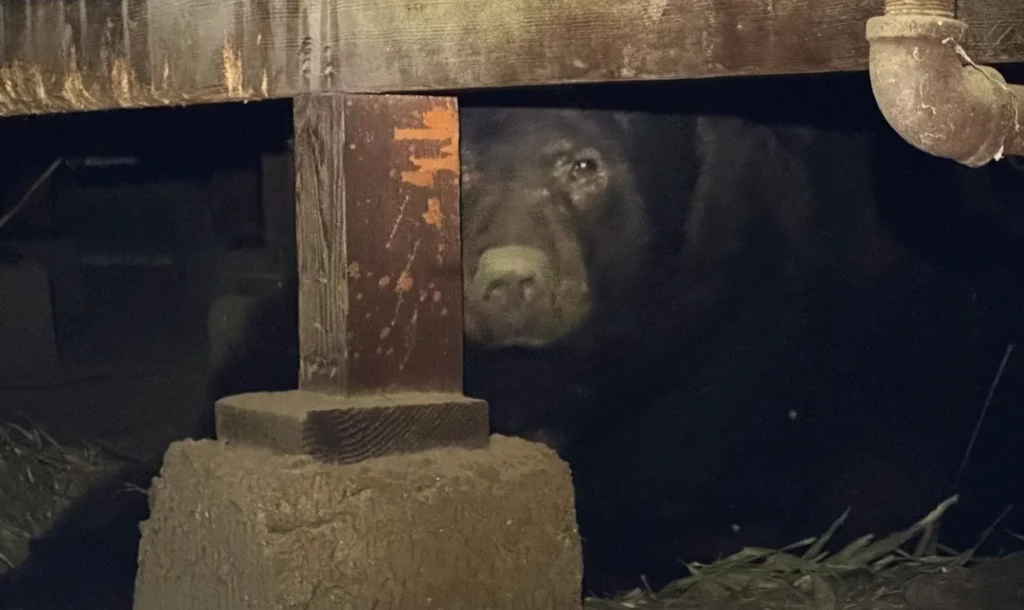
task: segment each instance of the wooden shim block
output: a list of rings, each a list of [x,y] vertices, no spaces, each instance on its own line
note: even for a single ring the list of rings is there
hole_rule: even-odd
[[[375,457],[452,446],[479,448],[486,446],[489,438],[487,403],[457,394],[425,394],[405,393],[358,397],[342,397],[298,390],[293,392],[253,393],[222,398],[216,405],[217,434],[220,440],[264,447],[285,453],[310,455],[326,463],[352,463]]]
[[[462,304],[457,105],[451,97],[308,94],[295,99],[295,161],[299,288],[300,389],[353,396],[400,391],[459,393],[462,388]]]
[[[131,107],[172,105],[288,97],[315,91],[381,92],[444,91],[575,82],[671,79],[862,70],[867,69],[866,19],[883,13],[884,0],[664,0],[585,2],[578,0],[443,0],[132,0],[87,2],[80,0],[23,0],[0,3],[0,116]],[[973,30],[965,51],[977,62],[1024,61],[1020,37],[1019,0],[961,0],[961,13]]]

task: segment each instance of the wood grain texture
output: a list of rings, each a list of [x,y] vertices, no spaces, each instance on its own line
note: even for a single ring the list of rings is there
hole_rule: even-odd
[[[716,76],[822,72],[866,69],[867,52],[864,28],[866,19],[882,13],[884,0],[639,0],[635,2],[597,2],[582,0],[153,0],[12,0],[0,4],[0,116],[9,115],[286,97],[315,91],[403,92],[599,81],[697,78]],[[978,62],[1024,60],[1020,33],[1020,0],[963,0],[963,14],[975,30],[966,51]]]
[[[355,395],[397,391],[462,392],[462,314],[458,131],[457,105],[453,99],[416,96],[305,94],[295,99],[296,217],[298,244],[300,327],[300,389]]]
[[[1015,62],[1024,61],[1024,0],[959,0],[958,17],[966,21],[970,27],[967,37],[968,48],[973,54],[972,58],[981,57],[983,62]]]
[[[435,393],[398,393],[350,397],[297,390],[285,392],[240,394],[223,398],[216,403],[217,438],[223,441],[258,446],[289,454],[308,455],[327,463],[353,463],[372,458],[453,446],[472,448],[486,447],[489,439],[489,423],[487,403],[457,394]]]
[[[346,339],[349,297],[345,274],[346,256],[346,189],[343,163],[345,140],[345,119],[344,96],[339,94],[312,94],[298,96],[294,102],[295,150],[296,227],[299,282],[299,306],[300,388],[332,393],[348,393],[349,343]]]
[[[427,401],[414,402],[406,398],[399,398],[394,405],[361,405],[358,398],[339,408],[310,411],[303,425],[302,452],[326,463],[348,464],[380,456],[429,450],[444,447],[482,448],[486,446],[489,438],[489,416],[486,402],[459,396],[446,400],[440,395],[428,395]]]

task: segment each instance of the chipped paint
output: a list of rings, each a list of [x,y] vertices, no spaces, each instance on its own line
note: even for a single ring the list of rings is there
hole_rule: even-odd
[[[403,370],[408,363],[415,349],[417,343],[418,335],[417,329],[418,327],[418,319],[419,309],[414,309],[408,324],[406,337],[405,352],[402,359],[398,364],[398,369]]]
[[[416,259],[417,253],[422,242],[422,239],[417,239],[413,244],[411,252],[407,258],[406,265],[400,273],[399,279],[396,283],[395,292],[398,296],[394,317],[392,324],[397,320],[398,310],[403,302],[405,293],[412,289],[414,282],[411,274],[412,262]]]
[[[442,229],[444,217],[441,211],[441,203],[439,197],[429,197],[427,200],[427,211],[422,214],[424,221],[429,225],[437,229]]]
[[[458,117],[455,107],[447,105],[440,105],[424,112],[422,116],[422,128],[394,128],[394,138],[395,142],[408,141],[432,141],[440,144],[439,154],[435,156],[417,156],[414,149],[408,159],[415,169],[401,172],[401,178],[404,183],[420,187],[431,187],[435,184],[437,172],[446,171],[458,174],[459,168],[458,148],[459,143]]]
[[[394,291],[397,297],[392,314],[392,318],[386,327],[389,329],[387,334],[382,333],[379,339],[383,342],[386,337],[390,335],[390,329],[394,329],[399,321],[399,314],[404,303],[406,294],[412,290],[415,283],[411,272],[412,264],[416,257],[422,240],[418,240],[413,243],[412,250],[407,259],[405,267],[400,273],[395,285]],[[404,368],[412,354],[416,344],[418,311],[415,305],[405,333],[405,350],[402,360],[399,364],[400,369]],[[394,353],[394,348],[388,348],[383,354],[390,355]],[[383,343],[377,347],[377,354],[382,353]],[[379,283],[381,288],[385,287],[386,283]]]
[[[407,193],[400,206],[397,217],[394,222],[388,238],[385,244],[385,248],[389,250],[391,249],[398,230],[405,215],[405,211],[410,199]],[[365,221],[369,222],[369,216]]]
[[[408,293],[413,287],[414,281],[409,270],[405,269],[401,273],[395,287],[395,292],[400,293]]]
[[[358,279],[361,275],[360,265],[357,261],[353,261],[347,265],[346,272],[349,278],[354,279]]]

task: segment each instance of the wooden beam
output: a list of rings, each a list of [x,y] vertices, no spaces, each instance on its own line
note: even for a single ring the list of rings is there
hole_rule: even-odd
[[[418,96],[304,94],[295,99],[295,158],[299,293],[300,389],[349,396],[406,391],[462,394],[462,303],[459,186],[458,116],[455,99]]]
[[[969,26],[968,34],[969,52],[975,55],[980,63],[1015,62],[1024,61],[1024,0],[958,0],[958,18],[964,20]]]
[[[543,84],[863,70],[866,66],[865,20],[882,12],[884,0],[644,0],[636,2],[567,0],[211,0],[11,0],[0,3],[0,116],[287,97],[316,91],[379,92],[444,91]],[[1024,4],[1019,0],[963,0],[965,16],[974,27],[967,51],[977,63],[1024,60]]]

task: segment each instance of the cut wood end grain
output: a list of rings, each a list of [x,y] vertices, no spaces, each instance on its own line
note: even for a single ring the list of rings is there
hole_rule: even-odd
[[[216,405],[217,436],[222,441],[259,446],[283,453],[309,455],[326,463],[353,463],[376,457],[447,447],[481,448],[487,445],[489,434],[488,408],[486,402],[455,394],[431,393],[401,393],[348,397],[297,390],[285,392],[239,394],[223,398]]]

